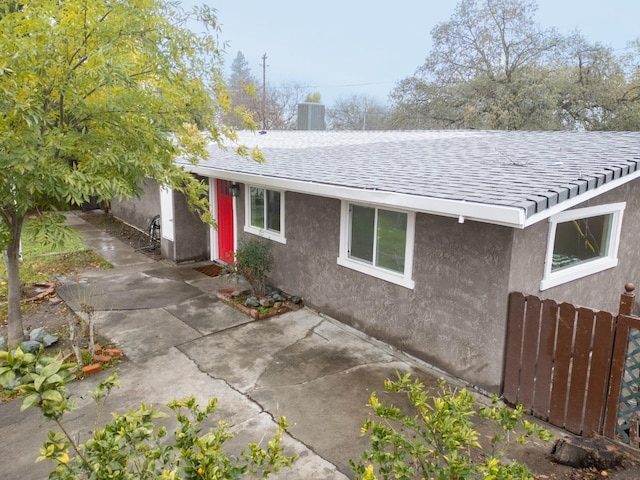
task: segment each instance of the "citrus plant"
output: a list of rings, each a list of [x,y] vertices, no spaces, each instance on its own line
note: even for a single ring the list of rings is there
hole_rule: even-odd
[[[439,381],[439,391],[432,395],[428,393],[422,383],[407,374],[394,381],[385,380],[385,388],[388,392],[405,394],[413,410],[409,414],[393,404],[387,404],[379,399],[375,392],[370,396],[369,405],[377,419],[367,419],[361,429],[363,435],[369,435],[372,446],[364,452],[360,461],[350,460],[357,479],[374,480],[378,478],[387,479],[416,479],[461,480],[477,479],[490,480],[506,479],[533,480],[533,476],[526,466],[506,460],[504,443],[511,441],[524,443],[533,434],[544,440],[550,440],[550,434],[540,427],[522,419],[522,409],[511,410],[505,407],[499,406],[496,397],[490,407],[480,407],[477,411],[474,396],[465,389],[455,391],[445,385],[444,381]],[[495,423],[497,432],[492,438],[492,452],[483,452],[472,420],[477,416]],[[517,427],[523,427],[522,433],[515,434]]]
[[[283,433],[288,426],[284,417],[280,418],[276,434],[264,447],[252,442],[237,456],[226,452],[224,446],[233,436],[224,421],[217,422],[216,426],[205,431],[205,427],[218,403],[214,398],[203,408],[191,397],[171,402],[167,406],[172,415],[145,405],[124,413],[113,413],[110,421],[102,427],[98,425],[101,413],[111,390],[120,384],[115,373],[100,383],[90,394],[98,406],[98,417],[91,436],[83,443],[65,428],[64,414],[72,409],[75,403],[64,387],[73,377],[70,372],[72,366],[41,354],[24,354],[19,348],[11,352],[0,352],[0,383],[4,386],[13,385],[25,395],[22,410],[31,407],[39,408],[45,419],[55,421],[60,431],[50,430],[37,461],[51,461],[54,468],[48,478],[54,480],[71,480],[80,478],[103,479],[234,479],[250,476],[264,478],[293,464],[296,456],[286,456],[281,442]],[[171,439],[167,428],[157,423],[170,415],[178,422]]]

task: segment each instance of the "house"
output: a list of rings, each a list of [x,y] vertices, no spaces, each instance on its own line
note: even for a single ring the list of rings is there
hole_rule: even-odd
[[[602,309],[614,309],[623,284],[638,281],[640,258],[640,132],[417,131],[361,132],[311,131],[271,131],[263,133],[240,132],[239,144],[260,147],[266,159],[265,164],[239,158],[233,152],[211,147],[209,159],[196,166],[184,163],[186,168],[210,183],[211,203],[219,228],[213,231],[187,212],[183,199],[169,192],[151,191],[147,201],[162,206],[163,253],[177,262],[196,258],[229,261],[242,239],[258,235],[272,242],[276,263],[270,280],[287,292],[302,296],[306,304],[484,389],[499,392],[502,380],[508,294],[515,290]],[[113,207],[114,214],[126,218],[136,209],[126,202]]]

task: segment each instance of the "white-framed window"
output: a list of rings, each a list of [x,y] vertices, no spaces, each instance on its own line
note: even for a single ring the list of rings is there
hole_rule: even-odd
[[[357,204],[343,201],[341,212],[340,245],[338,264],[345,267],[412,289],[415,283],[412,278],[415,220],[415,213],[397,210],[385,209],[369,205]]]
[[[618,260],[617,256],[623,213],[626,204],[623,202],[566,211],[551,217],[545,262],[544,276],[541,282],[540,291],[617,266]]]
[[[284,231],[284,192],[275,190],[271,190],[256,186],[248,186],[245,198],[245,232],[251,233],[263,237],[282,243],[286,243]]]

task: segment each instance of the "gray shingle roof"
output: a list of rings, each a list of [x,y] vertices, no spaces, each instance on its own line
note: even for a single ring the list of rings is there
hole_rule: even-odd
[[[211,170],[224,179],[225,172],[231,180],[234,174],[281,180],[286,188],[286,182],[300,182],[323,186],[356,189],[520,209],[527,218],[586,192],[591,192],[608,183],[640,171],[640,132],[536,132],[514,131],[356,131],[270,131],[263,135],[251,132],[239,132],[239,144],[259,147],[267,160],[262,164],[240,158],[231,149],[223,151],[212,145],[209,159],[200,164],[200,171]]]

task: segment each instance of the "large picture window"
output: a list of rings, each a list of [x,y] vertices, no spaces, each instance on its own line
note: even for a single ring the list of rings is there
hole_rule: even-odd
[[[371,206],[352,204],[344,202],[342,207],[341,246],[338,262],[340,265],[408,287],[413,288],[414,283],[411,278],[413,254],[413,237],[415,217],[414,213],[383,209]]]
[[[272,190],[254,186],[250,186],[246,198],[246,214],[245,231],[281,242],[285,244],[284,229],[284,197],[283,192]]]
[[[622,215],[625,203],[614,204],[571,210],[562,213],[550,218],[550,226],[544,277],[541,283],[542,290],[613,267],[617,265],[617,253]]]

